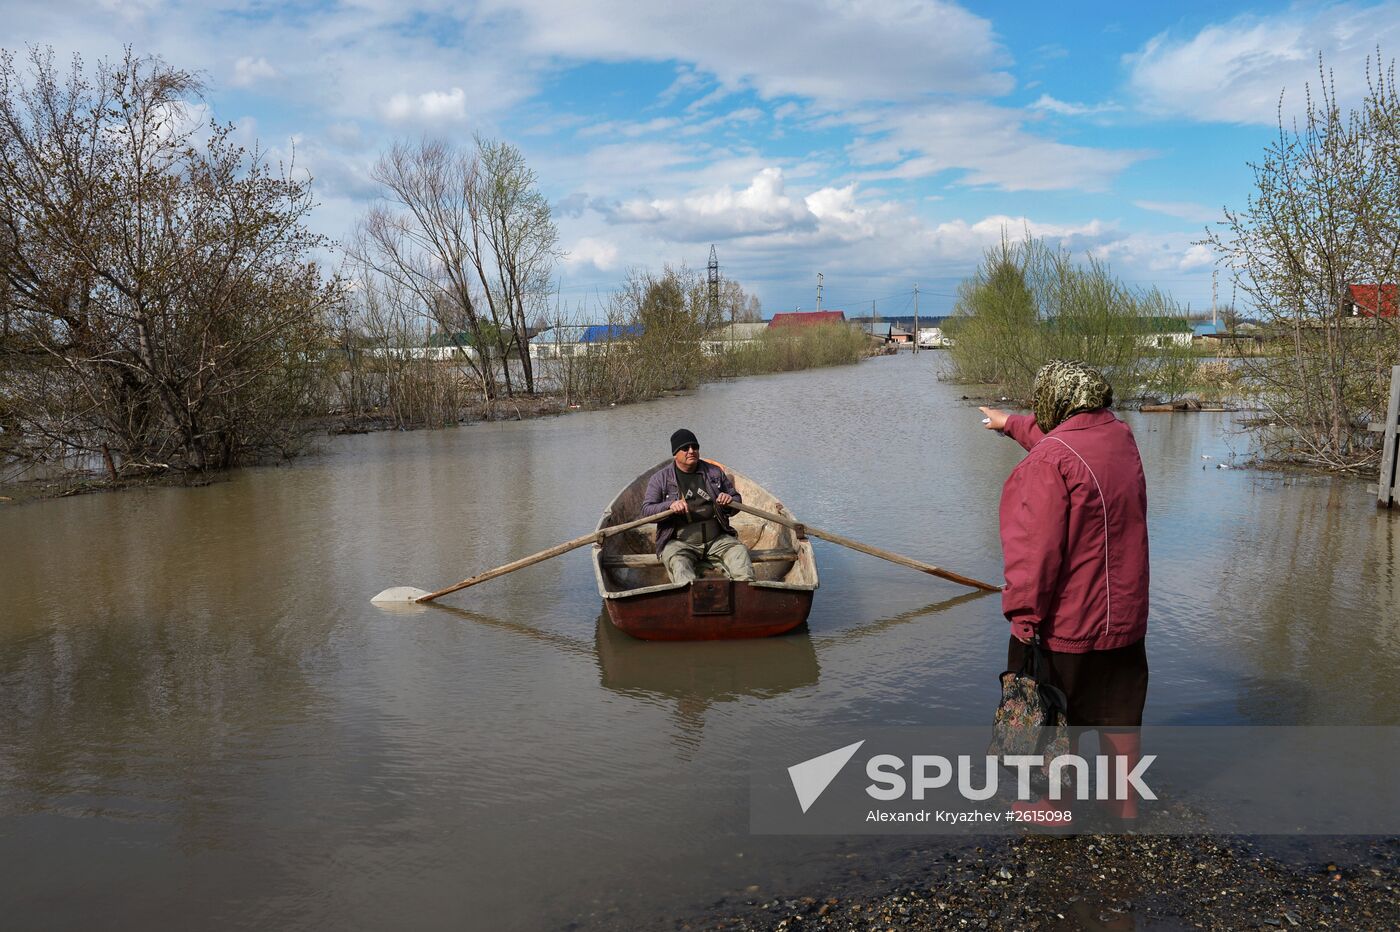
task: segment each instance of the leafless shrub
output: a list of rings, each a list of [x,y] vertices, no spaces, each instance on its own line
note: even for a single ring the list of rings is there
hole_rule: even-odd
[[[89,74],[79,58],[61,75],[51,51],[32,49],[22,68],[10,52],[0,53],[0,296],[4,323],[0,341],[0,410],[10,459],[73,466],[103,464],[111,478],[146,471],[220,469],[296,450],[305,437],[304,418],[323,407],[327,316],[341,292],[310,257],[324,242],[302,225],[312,205],[308,184],[231,141],[231,125],[198,125],[189,106],[202,90],[193,75],[129,52],[119,63],[100,62]]]

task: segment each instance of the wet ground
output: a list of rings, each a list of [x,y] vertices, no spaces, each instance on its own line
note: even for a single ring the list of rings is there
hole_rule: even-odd
[[[1012,929],[1068,930],[1283,929],[1393,929],[1400,925],[1400,840],[1332,840],[1333,860],[1281,859],[1245,838],[1147,837],[1120,834],[996,839],[961,850],[915,849],[894,863],[883,877],[863,876],[856,867],[816,895],[756,895],[743,903],[717,904],[709,915],[676,922],[678,929],[786,930],[801,929]]]

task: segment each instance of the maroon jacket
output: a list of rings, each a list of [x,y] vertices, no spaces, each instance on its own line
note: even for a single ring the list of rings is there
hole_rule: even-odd
[[[1145,475],[1130,427],[1106,409],[1076,414],[1045,435],[1030,414],[1009,416],[1004,431],[1030,452],[1005,481],[1000,508],[1000,524],[1005,563],[1004,613],[1018,633],[1029,634],[1029,626],[1038,626],[1043,641],[1050,650],[1072,653],[1114,649],[1136,643],[1146,635],[1149,578]]]

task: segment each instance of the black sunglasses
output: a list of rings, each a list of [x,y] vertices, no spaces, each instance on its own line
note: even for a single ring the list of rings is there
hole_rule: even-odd
[[[684,452],[693,451],[698,453],[699,449],[698,444],[688,444],[679,448],[678,452]]]

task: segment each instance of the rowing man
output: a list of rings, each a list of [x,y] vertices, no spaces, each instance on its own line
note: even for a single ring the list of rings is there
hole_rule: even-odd
[[[734,510],[723,507],[742,499],[729,476],[718,466],[700,459],[698,440],[690,430],[683,428],[670,435],[673,460],[649,478],[642,505],[642,516],[650,516],[669,510],[674,514],[658,525],[657,552],[673,583],[693,582],[705,567],[719,567],[732,579],[750,581],[754,579],[749,553],[733,531],[727,516]]]

